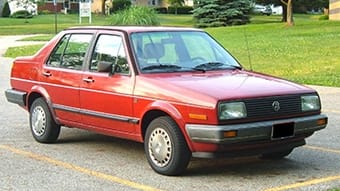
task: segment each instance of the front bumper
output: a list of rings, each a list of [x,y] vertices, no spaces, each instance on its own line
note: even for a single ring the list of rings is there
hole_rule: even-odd
[[[327,124],[327,119],[328,119],[326,115],[321,114],[317,115],[310,116],[268,121],[248,123],[243,124],[221,125],[211,125],[189,124],[185,126],[187,133],[190,139],[194,142],[212,143],[221,144],[229,144],[271,140],[285,139],[297,137],[300,137],[304,135],[310,135],[314,132],[321,129],[325,128]],[[293,124],[292,130],[294,130],[290,136],[273,137],[273,127],[279,124]],[[236,136],[232,137],[225,137],[225,133],[230,131],[236,131]]]

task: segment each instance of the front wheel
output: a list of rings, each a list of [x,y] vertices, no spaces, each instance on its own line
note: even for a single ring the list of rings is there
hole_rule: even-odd
[[[36,141],[43,143],[48,143],[55,142],[57,139],[59,135],[60,131],[60,126],[56,124],[54,120],[51,115],[51,113],[44,99],[42,98],[37,98],[32,104],[30,110],[30,126],[32,134]]]
[[[147,159],[149,163],[153,170],[160,174],[167,175],[177,175],[183,172],[186,168],[189,162],[191,157],[191,153],[181,132],[177,124],[169,117],[165,116],[154,119],[148,127],[146,132],[144,146],[146,154]]]

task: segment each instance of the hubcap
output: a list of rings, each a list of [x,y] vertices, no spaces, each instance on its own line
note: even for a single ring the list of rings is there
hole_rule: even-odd
[[[35,107],[32,113],[31,120],[32,129],[35,135],[40,136],[42,136],[44,133],[46,129],[46,115],[44,109],[40,106],[36,106],[38,107]]]
[[[170,138],[168,134],[165,130],[160,128],[156,128],[151,134],[150,138],[149,139],[149,154],[151,158],[153,163],[160,167],[162,167],[166,166],[169,162],[171,158],[172,147],[171,146],[171,142]]]

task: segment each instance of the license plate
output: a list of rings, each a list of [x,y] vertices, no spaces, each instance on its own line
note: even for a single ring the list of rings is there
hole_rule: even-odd
[[[274,124],[272,127],[272,133],[271,135],[272,139],[282,139],[292,137],[294,136],[294,123],[292,122],[290,123]]]

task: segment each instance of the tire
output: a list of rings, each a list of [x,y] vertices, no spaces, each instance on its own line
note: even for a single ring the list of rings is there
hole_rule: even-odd
[[[287,149],[289,150],[285,150],[277,152],[266,153],[261,155],[262,160],[263,159],[267,159],[276,160],[281,159],[289,155],[293,150],[294,149]]]
[[[184,172],[191,158],[191,153],[181,132],[177,124],[170,117],[164,116],[155,119],[150,123],[147,129],[145,137],[144,146],[145,151],[148,162],[154,171],[158,173],[163,175],[167,175],[171,176],[178,175]]]
[[[32,104],[30,110],[30,126],[31,132],[34,138],[37,142],[44,143],[51,143],[56,141],[59,135],[60,131],[60,126],[56,124],[54,120],[51,115],[51,113],[44,99],[42,98],[37,98]]]

